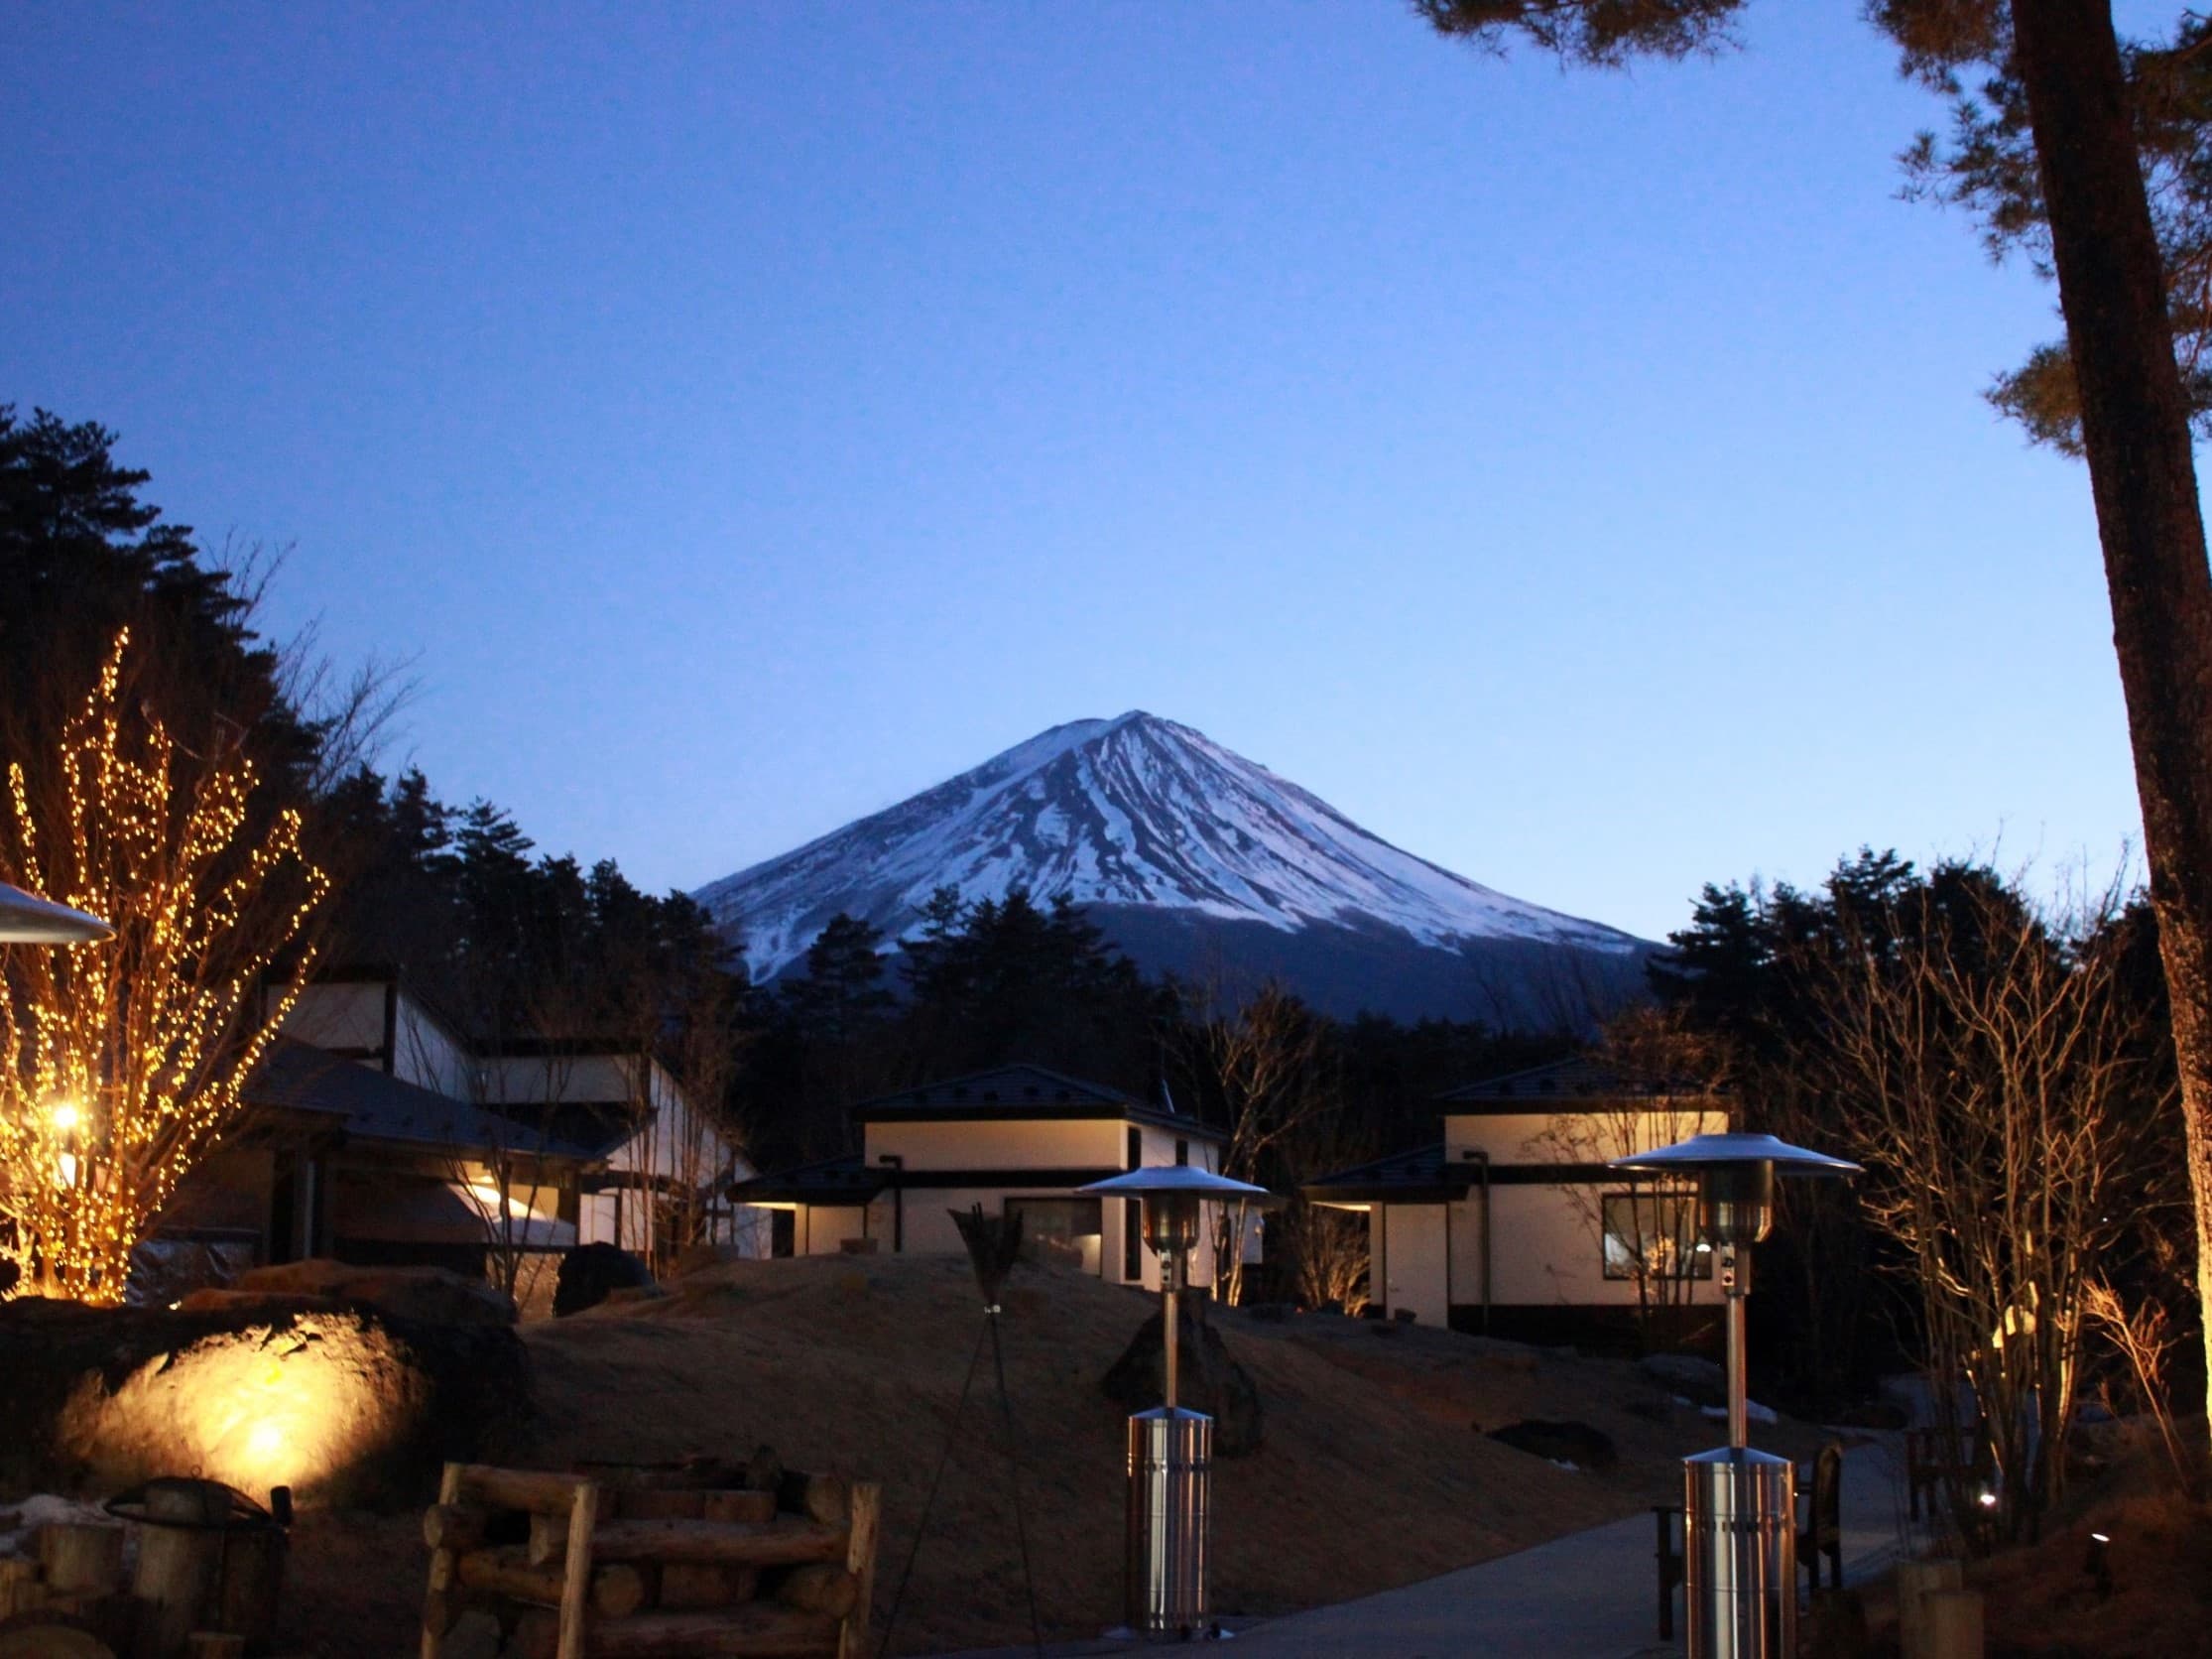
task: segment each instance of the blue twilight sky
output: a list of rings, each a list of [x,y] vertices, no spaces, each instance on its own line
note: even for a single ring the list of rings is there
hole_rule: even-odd
[[[1483,58],[1433,39],[1392,0],[1120,3],[149,7],[16,0],[0,22],[0,399],[107,423],[166,508],[206,536],[295,544],[275,606],[287,625],[316,614],[338,656],[415,656],[424,689],[389,759],[418,761],[446,798],[499,800],[547,849],[613,856],[647,884],[695,886],[891,803],[1052,723],[1143,707],[1200,728],[1410,849],[1514,894],[1660,936],[1705,879],[1817,876],[1856,843],[2111,863],[2138,821],[2086,478],[1998,424],[1979,392],[2056,325],[2052,296],[2022,267],[1992,268],[1965,217],[1899,201],[1895,152],[1939,115],[1845,0],[1755,5],[1741,57],[1607,76]]]

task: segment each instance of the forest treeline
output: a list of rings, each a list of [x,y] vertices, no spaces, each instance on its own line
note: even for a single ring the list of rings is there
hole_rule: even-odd
[[[851,1105],[882,1091],[1024,1059],[1201,1115],[1224,1131],[1229,1172],[1289,1191],[1317,1174],[1435,1139],[1440,1090],[1592,1045],[1627,1078],[1694,1084],[1726,1095],[1738,1124],[1857,1157],[1869,1172],[1858,1184],[1791,1190],[1759,1273],[1790,1294],[1754,1299],[1768,1383],[1800,1401],[1849,1396],[1905,1357],[1974,1382],[1974,1397],[2008,1403],[2007,1515],[2033,1517],[2080,1397],[2103,1389],[2118,1407],[2187,1396],[2200,1349],[2172,1037],[2151,908],[2120,886],[2051,899],[1985,859],[1917,865],[1871,849],[1844,858],[1818,886],[1708,885],[1651,969],[1650,1001],[1632,1010],[1564,1009],[1555,1032],[1506,1032],[1477,1021],[1334,1020],[1228,966],[1190,982],[1146,975],[1077,906],[938,892],[898,942],[853,917],[833,918],[791,971],[763,984],[690,897],[641,891],[616,864],[545,852],[493,802],[447,803],[420,770],[377,766],[403,689],[388,671],[332,672],[307,641],[273,642],[257,629],[266,561],[209,559],[184,527],[165,524],[101,428],[0,411],[0,752],[38,800],[61,729],[126,627],[141,664],[128,696],[189,745],[243,742],[258,762],[250,816],[298,813],[333,895],[309,929],[322,961],[394,963],[475,1037],[613,1035],[659,1047],[763,1170],[852,1150]],[[1353,1221],[1294,1205],[1283,1218],[1270,1292],[1357,1304],[1367,1256]]]

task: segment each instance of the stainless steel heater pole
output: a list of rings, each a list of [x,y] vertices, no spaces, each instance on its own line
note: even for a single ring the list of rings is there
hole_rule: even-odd
[[[1684,1534],[1688,1659],[1792,1659],[1796,1652],[1794,1467],[1788,1460],[1749,1449],[1745,1359],[1745,1294],[1748,1288],[1748,1255],[1740,1257],[1734,1244],[1724,1244],[1718,1255],[1726,1318],[1728,1447],[1685,1459]]]

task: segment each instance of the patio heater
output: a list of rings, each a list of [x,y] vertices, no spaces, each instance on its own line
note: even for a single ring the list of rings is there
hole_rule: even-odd
[[[1790,1659],[1796,1652],[1794,1468],[1789,1461],[1748,1447],[1744,1299],[1750,1286],[1750,1248],[1771,1232],[1776,1175],[1834,1177],[1858,1173],[1860,1166],[1782,1142],[1770,1134],[1707,1133],[1653,1152],[1614,1160],[1609,1167],[1633,1174],[1697,1178],[1699,1240],[1716,1250],[1725,1309],[1728,1447],[1684,1459],[1684,1562],[1688,1659]]]
[[[1187,1165],[1147,1167],[1075,1190],[1086,1196],[1142,1199],[1146,1241],[1159,1257],[1162,1269],[1165,1401],[1162,1406],[1133,1414],[1128,1421],[1125,1585],[1126,1623],[1144,1637],[1186,1637],[1203,1629],[1208,1621],[1207,1557],[1210,1538],[1210,1475],[1213,1422],[1210,1416],[1178,1406],[1178,1297],[1186,1282],[1188,1257],[1199,1238],[1205,1201],[1270,1202],[1267,1190]]]
[[[15,944],[67,945],[104,941],[114,936],[110,925],[87,913],[43,898],[4,882],[0,882],[0,943]]]

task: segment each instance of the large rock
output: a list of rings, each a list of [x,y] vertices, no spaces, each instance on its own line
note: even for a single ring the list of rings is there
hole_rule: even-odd
[[[1725,1404],[1727,1393],[1725,1371],[1721,1364],[1711,1359],[1683,1353],[1653,1353],[1639,1361],[1640,1369],[1670,1392],[1698,1405]]]
[[[569,1249],[561,1257],[553,1303],[554,1316],[565,1317],[600,1304],[615,1290],[645,1289],[657,1283],[641,1259],[610,1243],[591,1243]]]
[[[334,1303],[361,1302],[401,1318],[437,1323],[516,1325],[519,1316],[513,1299],[484,1281],[432,1266],[359,1266],[320,1258],[249,1269],[237,1275],[227,1290],[203,1291],[184,1299],[184,1308],[225,1307],[227,1298],[311,1297]]]
[[[1547,1460],[1601,1472],[1612,1468],[1618,1463],[1617,1451],[1610,1437],[1590,1425],[1574,1420],[1525,1420],[1490,1432],[1488,1438]]]
[[[506,1326],[413,1320],[365,1304],[261,1294],[255,1300],[196,1310],[98,1308],[30,1298],[0,1305],[0,1481],[22,1488],[110,1490],[157,1475],[199,1472],[262,1497],[279,1482],[335,1501],[405,1506],[426,1501],[444,1462],[510,1460],[523,1452],[531,1408],[527,1351]]]
[[[1257,1450],[1264,1441],[1264,1415],[1258,1388],[1250,1373],[1230,1356],[1217,1329],[1193,1313],[1193,1299],[1185,1297],[1178,1322],[1178,1404],[1209,1414],[1214,1420],[1214,1452],[1221,1458],[1234,1458]],[[1103,1377],[1103,1392],[1128,1414],[1161,1405],[1165,1393],[1164,1317],[1156,1310]]]

